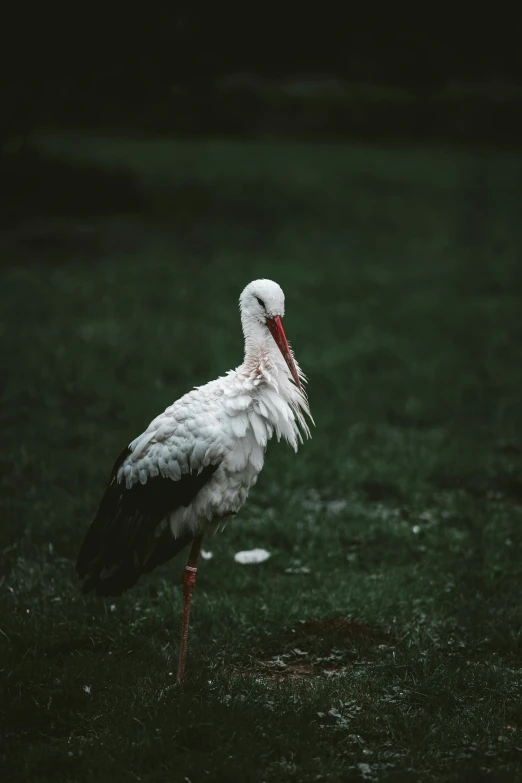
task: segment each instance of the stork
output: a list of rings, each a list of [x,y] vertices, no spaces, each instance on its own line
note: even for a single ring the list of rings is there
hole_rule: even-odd
[[[107,488],[80,550],[76,567],[84,593],[93,590],[99,596],[120,596],[143,575],[169,560],[191,543],[191,548],[183,578],[184,602],[177,682],[181,684],[184,675],[191,599],[195,584],[198,558],[204,534],[223,528],[227,520],[242,507],[263,466],[267,443],[275,433],[278,442],[282,436],[295,449],[311,434],[304,414],[313,422],[303,384],[306,380],[288,344],[282,324],[285,300],[281,286],[270,280],[259,278],[245,287],[239,301],[245,347],[243,363],[222,377],[193,389],[171,405],[122,451],[113,468]]]

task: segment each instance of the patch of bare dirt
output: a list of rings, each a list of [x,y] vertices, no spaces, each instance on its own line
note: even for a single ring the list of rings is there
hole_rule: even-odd
[[[353,658],[353,649],[359,647],[367,649],[371,646],[390,645],[394,643],[389,635],[364,623],[353,623],[340,619],[309,619],[301,623],[295,631],[294,639],[297,645],[292,649],[278,655],[253,661],[246,665],[238,665],[228,672],[241,676],[254,676],[261,679],[278,682],[316,677],[330,677],[340,675],[358,665],[365,665],[367,661]],[[322,654],[301,649],[299,645],[306,647],[306,639],[313,636],[332,641],[328,651]]]
[[[276,656],[270,659],[257,661],[248,666],[235,668],[232,673],[242,676],[251,676],[276,682],[303,679],[311,677],[329,677],[346,671],[350,668],[348,664],[343,664],[339,661],[322,659],[311,660],[291,660],[291,653],[280,656]]]
[[[333,619],[321,619],[317,620],[311,619],[304,621],[296,630],[296,634],[319,636],[335,635],[353,644],[359,641],[366,641],[375,644],[387,644],[391,643],[391,639],[389,635],[378,629],[374,629],[364,623],[349,622],[345,620],[332,618]]]

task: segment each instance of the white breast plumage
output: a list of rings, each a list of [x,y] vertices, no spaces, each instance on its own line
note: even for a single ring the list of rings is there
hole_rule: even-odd
[[[147,429],[129,445],[130,452],[117,471],[116,482],[124,482],[128,490],[138,482],[145,484],[150,478],[159,476],[176,481],[183,475],[194,472],[198,474],[209,465],[219,466],[205,487],[186,508],[175,509],[169,515],[170,528],[175,538],[223,525],[227,517],[239,511],[263,467],[266,445],[275,432],[278,440],[283,435],[297,451],[298,439],[302,439],[297,419],[291,406],[264,378],[245,375],[240,368],[226,376],[188,393],[153,420]],[[308,435],[309,431],[305,422],[303,431]]]

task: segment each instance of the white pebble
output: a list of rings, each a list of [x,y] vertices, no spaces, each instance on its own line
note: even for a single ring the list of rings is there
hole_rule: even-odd
[[[267,550],[263,549],[256,548],[256,549],[244,551],[237,552],[234,556],[235,561],[242,564],[252,564],[264,562],[266,560],[271,556]]]

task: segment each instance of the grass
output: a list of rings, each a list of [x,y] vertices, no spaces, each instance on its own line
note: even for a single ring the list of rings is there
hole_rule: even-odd
[[[1,650],[1,761],[8,781],[349,781],[512,780],[522,774],[521,597],[522,498],[521,159],[498,153],[302,144],[162,141],[50,136],[39,139],[40,150],[66,164],[97,166],[102,189],[104,172],[116,167],[132,177],[146,206],[139,214],[99,213],[76,192],[67,193],[66,217],[46,218],[4,233],[1,247],[3,364]],[[193,605],[187,681],[181,690],[175,687],[183,558],[159,570],[113,603],[80,595],[73,563],[116,454],[163,408],[182,393],[240,363],[242,347],[236,301],[243,286],[258,275],[275,278],[287,293],[286,331],[306,372],[316,429],[298,454],[271,443],[262,477],[240,515],[205,545],[215,556],[201,565]],[[273,553],[261,566],[239,566],[233,552],[260,546]]]

